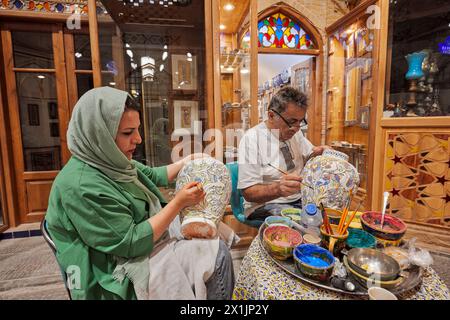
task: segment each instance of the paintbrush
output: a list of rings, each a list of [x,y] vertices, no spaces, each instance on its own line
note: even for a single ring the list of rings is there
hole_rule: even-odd
[[[363,201],[364,200],[360,201],[358,206],[357,207],[353,212],[347,224],[346,223],[341,234],[345,234],[349,226],[354,218],[360,207]]]
[[[333,235],[333,232],[329,222],[327,214],[325,209],[321,201],[320,204],[320,210],[321,208],[323,220],[326,232],[332,235]]]
[[[350,206],[351,202],[352,190],[350,190],[349,196],[346,204],[344,208],[343,209],[343,213],[342,213],[340,221],[338,227],[338,234],[341,234],[343,228],[348,214],[348,210]]]
[[[275,169],[281,173],[285,175],[289,174],[288,173],[277,167],[269,163],[267,165]],[[299,182],[303,185],[313,190],[315,189],[309,185],[304,183],[305,182]]]

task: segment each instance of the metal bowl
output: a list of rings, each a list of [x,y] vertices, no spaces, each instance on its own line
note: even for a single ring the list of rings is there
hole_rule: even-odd
[[[344,256],[343,261],[344,265],[353,278],[364,288],[369,288],[375,286],[385,288],[390,290],[394,289],[404,282],[405,278],[401,275],[396,278],[392,280],[385,281],[377,280],[376,277],[367,277],[361,274],[350,267],[349,262],[346,256]]]
[[[366,248],[354,248],[348,251],[347,257],[350,267],[357,272],[365,277],[374,277],[382,281],[389,281],[398,278],[401,270],[398,262],[390,256],[378,250]]]

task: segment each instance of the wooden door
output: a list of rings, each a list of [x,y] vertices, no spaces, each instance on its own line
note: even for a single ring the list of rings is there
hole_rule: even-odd
[[[5,140],[12,145],[14,164],[14,177],[16,188],[16,195],[9,195],[16,198],[19,211],[19,221],[13,224],[35,222],[41,220],[47,208],[48,198],[52,183],[61,168],[70,159],[70,154],[67,148],[66,133],[69,120],[69,114],[66,70],[65,66],[63,24],[41,24],[5,23],[0,26],[1,30],[3,57],[7,95],[7,120],[11,129],[10,136]]]

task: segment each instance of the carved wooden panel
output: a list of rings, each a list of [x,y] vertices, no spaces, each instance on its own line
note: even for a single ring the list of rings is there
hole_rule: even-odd
[[[387,136],[384,189],[390,192],[390,200],[388,212],[407,220],[450,227],[450,151],[449,147],[450,141],[450,132],[410,132],[388,133]]]

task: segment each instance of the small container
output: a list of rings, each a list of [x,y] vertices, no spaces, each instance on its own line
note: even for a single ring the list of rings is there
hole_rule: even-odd
[[[322,223],[322,217],[317,207],[314,203],[309,203],[304,206],[304,207],[301,213],[301,223],[308,228],[319,228]]]
[[[303,241],[306,243],[311,244],[320,245],[321,239],[321,238],[313,234],[309,234],[307,233],[303,235]]]

